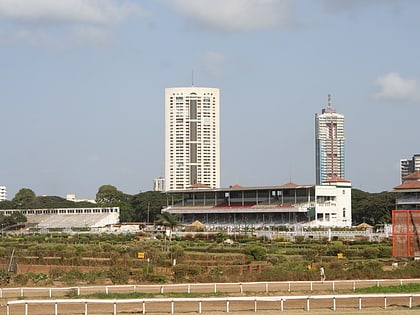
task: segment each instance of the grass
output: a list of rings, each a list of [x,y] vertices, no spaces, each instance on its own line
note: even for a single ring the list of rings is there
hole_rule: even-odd
[[[102,293],[96,293],[87,295],[79,296],[73,296],[72,298],[85,298],[108,299],[143,299],[160,297],[167,298],[182,298],[187,296],[192,298],[207,297],[221,297],[228,296],[228,294],[224,292],[220,292],[214,293],[215,292],[207,293],[187,293],[183,292],[175,293],[177,292],[167,293],[150,293],[134,292],[129,293],[108,293],[110,294]]]
[[[355,290],[355,292],[360,293],[416,293],[420,292],[420,283],[412,283],[408,284],[399,285],[391,286],[383,286],[381,287],[375,286],[364,288],[359,288]]]

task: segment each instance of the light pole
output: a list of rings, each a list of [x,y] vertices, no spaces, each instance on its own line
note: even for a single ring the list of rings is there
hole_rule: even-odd
[[[149,223],[149,219],[150,207],[150,203],[148,203],[147,214],[147,225]]]

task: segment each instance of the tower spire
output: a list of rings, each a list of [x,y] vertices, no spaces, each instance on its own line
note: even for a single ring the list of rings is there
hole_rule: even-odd
[[[330,113],[332,106],[332,95],[330,94],[328,94],[328,100],[327,107]]]

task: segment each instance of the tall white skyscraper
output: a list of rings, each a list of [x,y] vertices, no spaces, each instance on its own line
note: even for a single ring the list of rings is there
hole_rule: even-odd
[[[328,106],[322,110],[322,114],[315,114],[315,131],[316,167],[316,184],[321,184],[330,178],[339,177],[344,179],[345,155],[344,157],[345,149],[344,144],[345,140],[344,135],[344,115],[336,113],[336,110],[331,105],[331,95],[328,95]]]
[[[211,188],[220,188],[220,143],[219,139],[220,127],[219,111],[220,99],[220,93],[218,88],[195,87],[165,88],[165,190],[180,190],[205,185]]]

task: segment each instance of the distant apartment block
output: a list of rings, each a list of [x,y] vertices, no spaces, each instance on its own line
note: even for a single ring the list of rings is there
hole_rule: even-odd
[[[188,87],[166,88],[165,93],[165,191],[182,190],[197,186],[212,188],[220,188],[220,126],[219,115],[220,93],[218,88],[198,87]]]
[[[345,178],[345,148],[344,125],[344,115],[337,113],[335,109],[331,106],[331,95],[328,95],[328,103],[327,108],[322,109],[322,114],[315,114],[315,133],[316,165],[316,184],[319,185],[330,179],[337,178]]]
[[[7,200],[7,191],[6,186],[0,186],[0,201],[4,201]]]
[[[165,192],[165,179],[161,177],[157,178],[156,177],[153,181],[153,191]]]
[[[410,174],[415,172],[420,171],[420,154],[414,154],[412,158],[410,159],[401,159],[400,162],[400,180],[402,184],[404,181],[404,177],[405,177]]]

